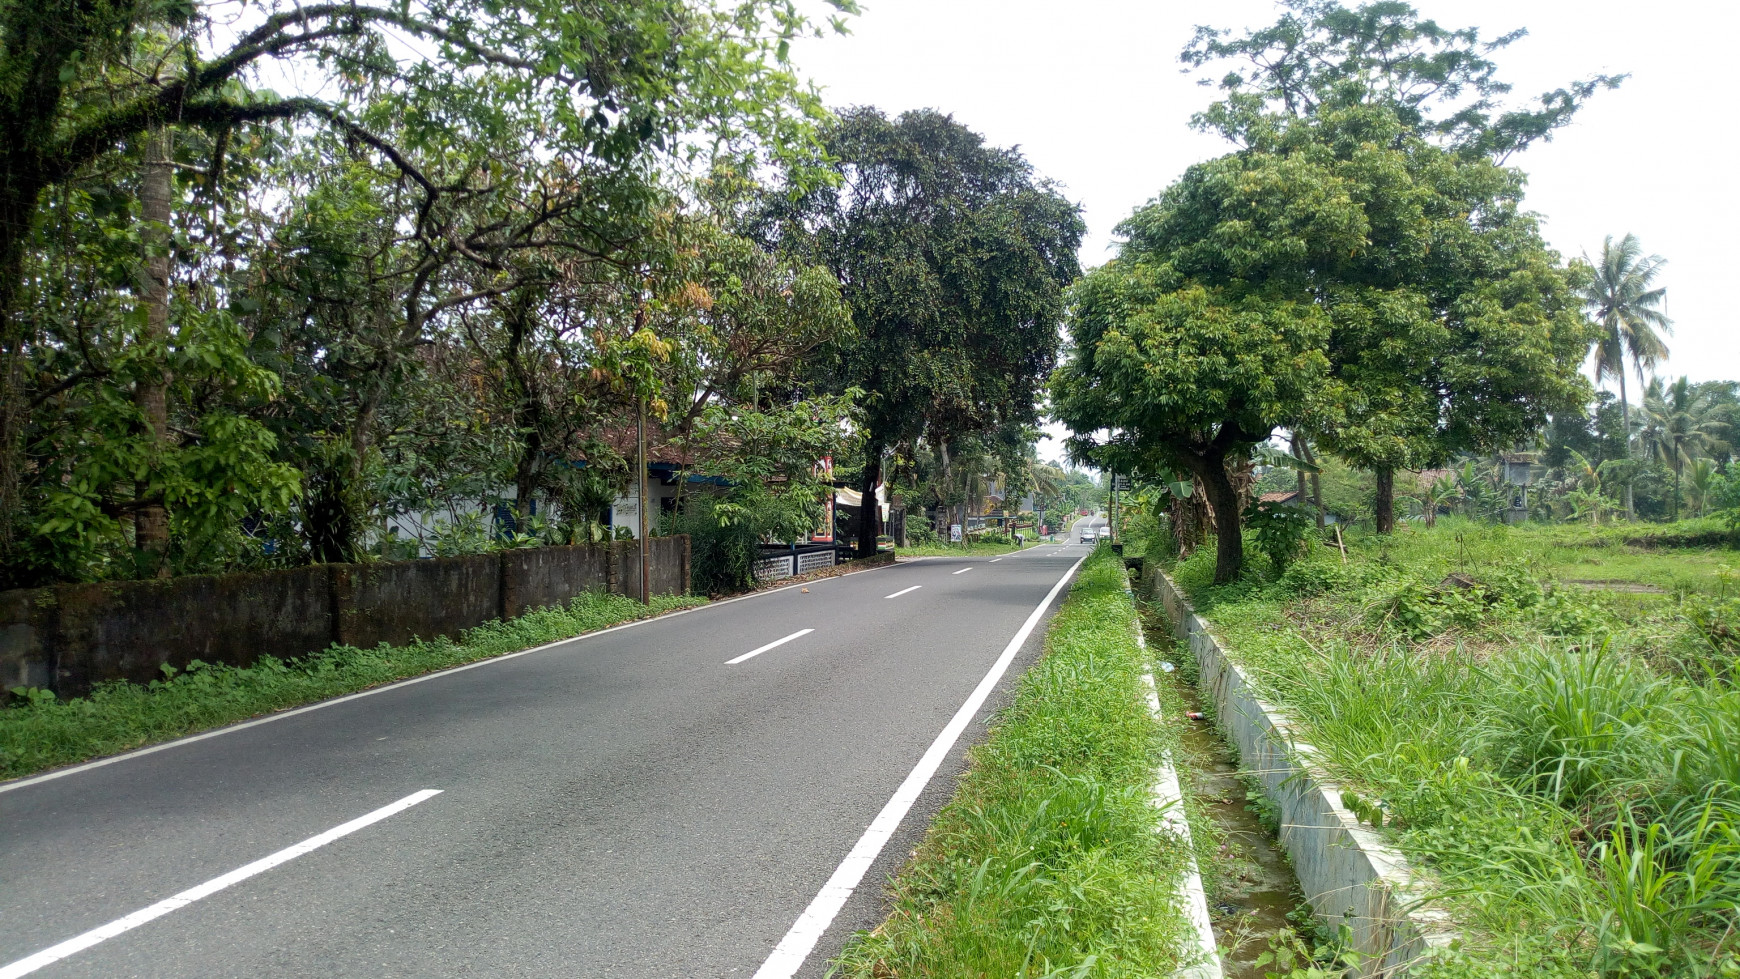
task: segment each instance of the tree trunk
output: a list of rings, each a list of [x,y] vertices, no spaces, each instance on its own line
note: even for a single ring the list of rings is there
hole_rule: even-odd
[[[378,385],[361,399],[352,427],[347,449],[317,472],[305,511],[303,530],[316,563],[350,563],[361,558],[365,510],[362,489],[366,468],[366,458],[372,447],[372,435],[381,397]]]
[[[1680,518],[1681,473],[1682,463],[1679,458],[1676,450],[1676,456],[1674,470],[1673,513],[1672,519],[1677,522]]]
[[[18,308],[22,295],[26,238],[34,220],[41,183],[21,180],[16,166],[6,167],[7,180],[0,182],[0,589],[27,585],[18,541],[25,536],[22,525],[23,440],[28,418],[27,378],[28,320]]]
[[[1320,473],[1314,472],[1310,474],[1311,496],[1315,511],[1316,526],[1319,531],[1325,530],[1327,525],[1322,493]],[[1296,454],[1311,466],[1317,466],[1317,461],[1308,439],[1296,438],[1295,443]]]
[[[539,480],[543,458],[543,403],[535,390],[533,377],[525,362],[525,345],[532,327],[528,302],[517,301],[507,310],[508,343],[504,351],[505,369],[513,389],[514,403],[514,424],[523,437],[515,472],[517,532],[524,533],[524,521],[531,516],[530,510]]]
[[[1631,457],[1631,436],[1629,424],[1629,413],[1623,359],[1618,374],[1622,416],[1622,440],[1623,458],[1629,461]],[[1635,521],[1634,491],[1632,477],[1628,470],[1624,490],[1624,502],[1628,521]]]
[[[946,441],[939,441],[938,452],[941,464],[941,484],[952,496],[952,461]],[[938,530],[938,536],[948,543],[951,537],[950,526],[953,521],[954,508],[939,493],[938,502],[943,524]],[[965,543],[964,521],[962,542]]]
[[[1376,469],[1376,496],[1374,506],[1374,516],[1377,533],[1381,535],[1393,533],[1395,523],[1394,506],[1394,467],[1381,466]]]
[[[1228,584],[1238,580],[1242,572],[1243,551],[1242,520],[1238,503],[1239,495],[1225,467],[1224,458],[1205,460],[1200,476],[1213,511],[1216,528],[1216,564],[1214,584]]]
[[[876,504],[875,487],[881,481],[882,465],[882,446],[873,442],[866,446],[865,465],[863,469],[860,489],[861,495],[856,548],[859,558],[873,557],[876,552],[876,539],[878,534],[879,511]]]
[[[525,533],[525,522],[531,515],[531,506],[534,500],[539,479],[539,465],[542,455],[541,438],[536,427],[532,427],[528,431],[517,462],[515,475],[516,491],[515,511],[518,525],[515,532]]]
[[[142,300],[146,313],[145,333],[141,338],[148,366],[135,385],[134,402],[142,417],[148,457],[154,464],[166,447],[168,433],[166,352],[170,298],[171,192],[173,132],[165,128],[147,136],[140,198],[143,223],[141,238],[145,254],[145,276]],[[157,577],[167,577],[170,571],[165,558],[169,542],[168,514],[162,503],[147,503],[134,511],[135,545],[150,557]]]

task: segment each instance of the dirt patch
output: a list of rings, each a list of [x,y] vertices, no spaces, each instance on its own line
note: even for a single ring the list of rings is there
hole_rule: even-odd
[[[1668,590],[1654,585],[1638,582],[1591,579],[1564,579],[1563,583],[1592,589],[1635,594],[1669,594]]]

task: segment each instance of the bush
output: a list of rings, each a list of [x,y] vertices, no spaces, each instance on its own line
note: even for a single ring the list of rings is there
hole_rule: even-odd
[[[1255,535],[1256,545],[1269,559],[1273,566],[1277,577],[1284,575],[1289,565],[1304,554],[1307,547],[1307,538],[1314,525],[1313,517],[1300,507],[1258,500],[1249,505],[1244,514],[1247,529]]]
[[[906,531],[907,540],[911,546],[931,546],[943,543],[943,539],[933,528],[927,520],[921,519],[917,521],[909,521]]]
[[[1740,655],[1740,599],[1713,600],[1700,597],[1689,597],[1685,603],[1684,609],[1687,616],[1714,651],[1731,656]]]
[[[754,565],[760,554],[760,537],[749,522],[731,519],[730,511],[720,512],[726,500],[715,496],[688,499],[683,513],[673,521],[676,532],[689,535],[691,551],[690,591],[699,594],[717,594],[748,590],[754,587]]]
[[[710,595],[750,590],[755,587],[754,564],[759,559],[762,540],[793,541],[815,526],[821,509],[818,503],[798,492],[771,493],[759,485],[744,484],[734,488],[728,495],[690,497],[680,515],[670,522],[673,533],[688,534],[691,540],[691,592]]]

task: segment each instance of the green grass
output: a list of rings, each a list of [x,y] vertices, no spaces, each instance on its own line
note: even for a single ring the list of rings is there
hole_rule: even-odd
[[[870,979],[934,977],[1152,977],[1169,975],[1177,966],[1187,926],[1174,896],[1185,854],[1172,838],[1157,834],[1158,816],[1148,800],[1158,753],[1178,735],[1151,718],[1142,686],[1143,657],[1134,639],[1134,606],[1125,591],[1121,562],[1107,548],[1090,557],[1048,631],[1044,656],[1021,680],[1014,702],[999,718],[987,741],[971,751],[969,772],[931,827],[916,856],[891,884],[892,914],[879,929],[853,937],[834,966],[837,974]]]
[[[1740,690],[1734,686],[1740,654],[1734,628],[1740,604],[1723,596],[1728,549],[1645,548],[1625,543],[1626,529],[1494,527],[1447,520],[1435,531],[1409,526],[1389,539],[1352,538],[1348,563],[1324,549],[1276,581],[1255,554],[1247,580],[1217,589],[1212,583],[1212,547],[1174,569],[1177,579],[1267,696],[1300,723],[1334,777],[1382,806],[1385,831],[1407,854],[1468,935],[1463,949],[1428,968],[1448,975],[1679,976],[1740,975]],[[1669,594],[1621,595],[1564,586],[1569,577],[1655,583]]]
[[[1525,525],[1513,527],[1446,518],[1433,531],[1405,522],[1387,545],[1376,544],[1368,536],[1360,547],[1371,557],[1408,567],[1453,570],[1461,565],[1488,566],[1508,564],[1526,569],[1531,576],[1545,580],[1578,580],[1624,582],[1651,585],[1672,592],[1737,595],[1740,591],[1728,577],[1740,567],[1740,551],[1724,547],[1679,547],[1672,542],[1726,536],[1725,526],[1713,518],[1668,525]]]
[[[1030,540],[1025,544],[1018,546],[1012,543],[992,543],[975,541],[967,545],[945,543],[918,545],[896,548],[896,552],[899,557],[932,556],[938,557],[963,556],[999,555],[1038,546],[1039,542]]]
[[[399,680],[556,641],[636,619],[706,603],[704,599],[682,596],[657,597],[649,607],[621,595],[589,593],[576,597],[568,607],[540,609],[506,622],[492,622],[467,631],[457,642],[444,638],[365,650],[340,646],[298,659],[283,660],[267,656],[247,668],[195,663],[185,670],[147,685],[118,682],[101,685],[87,697],[60,701],[42,697],[0,710],[0,778],[18,778],[49,768],[127,750]]]

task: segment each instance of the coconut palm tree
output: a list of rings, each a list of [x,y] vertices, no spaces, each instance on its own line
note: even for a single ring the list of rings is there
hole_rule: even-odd
[[[1029,482],[1037,502],[1042,503],[1060,500],[1063,496],[1067,482],[1067,475],[1060,469],[1045,463],[1029,461]]]
[[[1669,354],[1660,334],[1672,335],[1672,322],[1660,309],[1666,288],[1652,286],[1666,260],[1657,255],[1643,257],[1637,236],[1628,233],[1616,246],[1610,234],[1605,240],[1599,262],[1591,261],[1595,273],[1584,294],[1584,300],[1602,330],[1594,348],[1596,379],[1617,378],[1622,412],[1622,428],[1627,434],[1626,454],[1629,459],[1630,420],[1625,377],[1626,358],[1630,359],[1641,385],[1645,368],[1652,369]],[[1628,480],[1624,494],[1628,519],[1635,517],[1632,488]]]
[[[1692,387],[1687,377],[1682,377],[1670,385],[1663,385],[1660,379],[1653,379],[1645,392],[1644,407],[1649,446],[1670,465],[1674,473],[1673,518],[1679,519],[1681,478],[1686,463],[1712,455],[1727,448],[1724,438],[1730,429],[1726,406],[1715,402],[1707,392]]]

